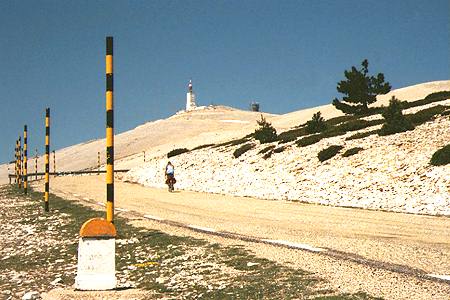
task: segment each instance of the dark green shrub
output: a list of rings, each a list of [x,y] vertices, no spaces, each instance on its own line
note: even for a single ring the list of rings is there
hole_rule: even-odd
[[[445,165],[450,163],[450,144],[449,144],[438,150],[434,153],[430,161],[430,164],[436,166]]]
[[[212,146],[214,148],[225,147],[229,147],[239,145],[247,142],[251,139],[248,137],[244,137],[242,138],[233,140]]]
[[[370,125],[370,122],[365,120],[357,119],[355,120],[351,120],[342,124],[338,126],[338,130],[344,132],[350,131],[354,131],[366,128],[367,127]]]
[[[348,157],[354,155],[363,150],[365,149],[359,147],[355,147],[350,149],[349,149],[342,154],[343,157]]]
[[[379,134],[379,130],[371,130],[373,131],[368,131],[360,133],[357,133],[353,135],[346,138],[346,140],[351,140],[364,138],[370,136],[370,135]]]
[[[316,135],[312,135],[302,138],[295,143],[300,147],[303,147],[314,144],[318,142],[322,139],[322,135],[318,134],[314,134]]]
[[[303,136],[308,134],[307,130],[306,132],[306,127],[302,127],[293,129],[280,133],[277,138],[277,139],[279,142],[280,143],[287,143],[293,141],[295,141],[298,137]]]
[[[215,144],[203,144],[205,145],[200,145],[196,147],[195,147],[192,149],[190,150],[193,151],[198,150],[210,147],[215,146]]]
[[[270,150],[270,151],[264,154],[263,159],[267,159],[271,157],[273,153],[273,150]]]
[[[167,156],[168,158],[179,155],[180,154],[184,153],[189,152],[189,150],[185,148],[177,148],[179,149],[170,150],[172,151],[168,152]]]
[[[255,139],[260,141],[261,144],[265,143],[269,143],[277,140],[277,134],[275,128],[270,124],[272,123],[267,122],[263,116],[262,114],[261,116],[261,120],[257,121],[257,122],[260,127],[256,129],[253,135]]]
[[[450,115],[450,109],[448,109],[444,111],[439,115],[444,116]]]
[[[406,131],[414,129],[413,123],[402,114],[402,103],[393,96],[391,99],[388,107],[386,107],[382,114],[385,120],[385,123],[380,130],[379,135],[388,135]]]
[[[432,107],[419,111],[414,114],[410,114],[405,117],[413,124],[417,126],[434,119],[436,115],[438,115],[450,108],[449,106],[438,105],[433,107]]]
[[[440,92],[435,92],[430,94],[425,97],[426,100],[435,99],[443,100],[448,99],[450,98],[450,91],[438,91]]]
[[[259,151],[258,154],[263,154],[275,148],[275,145],[271,145],[269,146],[268,146]]]
[[[332,126],[337,125],[341,123],[356,119],[358,118],[358,116],[346,115],[343,116],[335,117],[327,120],[325,121],[327,125],[328,126]]]
[[[285,146],[281,146],[279,147],[274,149],[273,152],[275,153],[279,153],[283,152],[286,148]]]
[[[329,147],[322,150],[318,153],[318,157],[319,161],[323,162],[333,157],[343,149],[343,146],[337,145],[331,145],[333,146],[329,146]]]
[[[236,158],[237,158],[249,150],[255,147],[255,145],[250,143],[246,144],[245,144],[240,147],[233,152],[233,156]]]
[[[319,111],[313,115],[311,120],[307,121],[306,124],[306,132],[309,133],[315,133],[324,131],[327,127],[325,121],[325,119],[321,116],[321,112]]]

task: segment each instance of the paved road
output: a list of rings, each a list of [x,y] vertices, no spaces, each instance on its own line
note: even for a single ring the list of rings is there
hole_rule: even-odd
[[[129,218],[131,223],[137,226],[160,230],[171,234],[188,236],[226,245],[242,245],[257,255],[289,266],[311,272],[325,279],[336,289],[344,293],[355,293],[361,291],[387,299],[450,299],[450,280],[432,280],[423,274],[449,275],[450,271],[450,218],[422,216],[344,208],[338,208],[280,201],[272,201],[183,191],[174,193],[116,181],[116,213]],[[105,185],[103,176],[51,177],[50,192],[97,207],[105,201]],[[282,240],[324,249],[324,252],[313,252],[253,242],[259,239]],[[198,231],[144,218],[144,214],[182,224],[209,228],[219,232],[232,232],[231,238]],[[43,190],[43,182],[37,182],[32,187]],[[238,235],[250,236],[252,240],[241,240]],[[123,212],[119,208],[124,208],[131,211]]]
[[[374,261],[416,269],[428,274],[450,275],[450,218],[416,215],[314,205],[283,201],[273,201],[182,191],[170,193],[164,190],[143,187],[139,185],[120,182],[116,181],[115,190],[116,206],[144,213],[158,218],[212,229],[216,231],[224,231],[267,240],[280,240],[325,249],[336,253],[343,252],[355,255],[369,261]],[[88,199],[96,199],[102,203],[105,198],[105,187],[102,176],[85,176],[81,177],[59,177],[52,179],[52,188]]]

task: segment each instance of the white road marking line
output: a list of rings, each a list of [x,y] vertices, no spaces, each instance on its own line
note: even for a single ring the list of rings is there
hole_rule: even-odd
[[[145,218],[159,221],[163,221],[165,219],[157,217],[156,216],[148,215],[144,215]]]
[[[432,274],[427,274],[427,276],[441,279],[445,280],[450,281],[450,275],[446,275]]]
[[[123,212],[128,212],[129,210],[128,209],[118,208],[116,206],[115,210]]]
[[[211,228],[205,227],[204,227],[193,225],[188,225],[189,228],[196,229],[202,231],[211,232],[215,232],[217,231]]]
[[[310,245],[306,244],[290,242],[289,241],[279,240],[262,239],[262,241],[274,244],[279,244],[284,245],[295,248],[308,250],[316,252],[319,252],[326,251],[325,249],[314,247]]]

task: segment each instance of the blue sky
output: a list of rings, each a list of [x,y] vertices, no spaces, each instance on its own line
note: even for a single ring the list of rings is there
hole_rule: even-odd
[[[383,72],[394,89],[426,81],[450,79],[450,4],[448,0],[415,1],[411,0],[373,1],[329,1],[321,0],[299,1],[117,1],[0,1],[0,95],[2,128],[1,133],[0,162],[12,161],[14,143],[26,123],[29,128],[29,148],[33,154],[36,147],[41,154],[44,148],[44,107],[50,107],[52,116],[52,149],[58,149],[105,135],[105,35],[114,36],[115,116],[115,133],[131,129],[144,122],[168,117],[184,107],[187,82],[192,77],[199,105],[222,104],[246,110],[252,100],[259,101],[264,112],[283,113],[329,103],[337,96],[336,83],[343,79],[343,71],[367,58],[371,73]]]

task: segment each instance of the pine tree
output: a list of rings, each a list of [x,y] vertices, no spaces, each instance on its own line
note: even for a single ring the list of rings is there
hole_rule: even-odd
[[[260,127],[255,130],[254,135],[255,140],[259,140],[261,144],[265,143],[269,143],[275,141],[277,137],[277,134],[275,128],[270,124],[272,123],[267,122],[261,113],[261,120],[257,120],[257,122]]]
[[[307,121],[306,124],[306,131],[309,133],[313,133],[320,132],[326,129],[326,125],[325,120],[321,115],[321,112],[319,111],[313,115],[311,120]]]
[[[384,73],[378,73],[376,77],[368,75],[368,60],[366,59],[361,63],[362,67],[359,71],[354,66],[349,70],[343,71],[346,79],[339,82],[337,86],[337,91],[345,95],[342,100],[334,99],[332,103],[338,109],[347,114],[363,114],[368,112],[368,105],[376,102],[376,95],[388,93],[391,89],[389,82],[384,82]]]
[[[397,99],[393,96],[390,100],[389,105],[382,113],[383,118],[384,116],[385,122],[380,131],[380,135],[387,135],[406,131],[414,129],[414,127],[410,121],[403,115],[402,110],[402,103]]]

